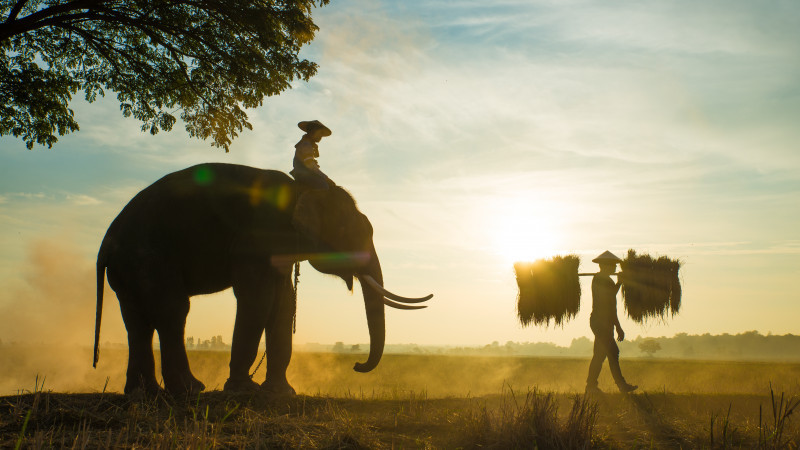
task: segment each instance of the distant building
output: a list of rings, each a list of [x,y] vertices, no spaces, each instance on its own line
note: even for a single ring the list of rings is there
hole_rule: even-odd
[[[212,336],[210,340],[195,339],[194,337],[187,337],[185,344],[187,350],[199,350],[222,351],[230,350],[230,345],[225,344],[221,335],[216,336]]]

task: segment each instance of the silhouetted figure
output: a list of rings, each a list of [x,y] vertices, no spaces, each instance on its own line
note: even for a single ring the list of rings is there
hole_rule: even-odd
[[[609,366],[612,376],[620,391],[624,393],[634,391],[638,386],[628,384],[622,375],[619,363],[619,349],[614,338],[614,328],[616,328],[619,342],[624,339],[624,332],[621,327],[617,314],[616,305],[616,296],[621,284],[619,280],[616,284],[611,280],[610,275],[616,272],[616,265],[623,260],[607,251],[591,261],[600,265],[600,272],[593,276],[592,285],[593,304],[590,319],[590,326],[595,336],[593,355],[589,368],[586,389],[586,393],[597,393],[601,392],[598,387],[598,377],[602,368],[603,361],[608,358]]]
[[[322,137],[326,137],[332,134],[331,130],[317,120],[298,122],[298,127],[306,133],[295,146],[296,150],[293,162],[293,169],[290,173],[297,181],[313,188],[320,189],[327,189],[335,183],[322,172],[316,159],[319,155],[318,144]]]

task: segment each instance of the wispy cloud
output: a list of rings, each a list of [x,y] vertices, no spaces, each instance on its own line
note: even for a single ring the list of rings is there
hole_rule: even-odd
[[[96,205],[102,203],[101,200],[89,195],[76,193],[66,193],[62,192],[58,193],[30,192],[14,192],[0,195],[0,204],[9,204],[13,202],[25,202],[27,203],[36,201],[41,202],[61,203],[65,201],[74,205],[85,206]]]
[[[778,13],[757,14],[743,2],[722,10],[685,2],[671,7],[633,3],[598,6],[580,2],[563,7],[549,2],[488,6],[465,1],[424,9],[434,17],[389,17],[378,8],[370,8],[366,28],[355,26],[376,43],[373,47],[339,28],[323,29],[325,48],[318,83],[340,108],[344,107],[368,129],[382,129],[378,138],[399,152],[431,162],[465,159],[464,154],[519,160],[533,151],[563,152],[655,164],[679,160],[690,162],[705,155],[739,162],[742,166],[777,171],[800,166],[793,144],[800,136],[782,123],[798,111],[782,93],[793,86],[798,65],[780,33],[763,32],[774,25],[787,28]],[[485,28],[489,24],[509,35],[486,41],[486,31],[471,35],[468,31]],[[411,28],[423,39],[394,39],[400,32]],[[475,167],[485,167],[479,159]]]
[[[50,199],[53,197],[41,192],[11,192],[13,193],[4,194],[7,200],[13,199],[34,200],[41,200]]]
[[[102,202],[98,199],[87,195],[81,194],[66,194],[66,200],[71,203],[79,206],[83,206],[96,205]]]

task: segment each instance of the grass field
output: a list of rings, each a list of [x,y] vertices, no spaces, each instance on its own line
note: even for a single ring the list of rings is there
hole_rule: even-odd
[[[377,370],[369,374],[354,373],[351,365],[366,355],[296,353],[288,376],[300,395],[289,398],[229,395],[219,391],[227,376],[227,352],[190,352],[191,363],[197,377],[206,383],[208,391],[190,399],[132,399],[119,394],[124,381],[125,350],[104,349],[97,371],[91,369],[91,351],[58,351],[47,354],[32,347],[0,346],[0,395],[0,448],[98,447],[225,448],[525,448],[537,444],[543,448],[597,447],[602,448],[775,448],[798,447],[800,431],[794,417],[800,372],[799,363],[708,362],[649,359],[622,359],[623,370],[630,382],[641,385],[636,395],[616,395],[605,367],[600,385],[608,394],[586,398],[581,394],[589,360],[579,359],[386,355]],[[254,378],[264,379],[261,368]]]

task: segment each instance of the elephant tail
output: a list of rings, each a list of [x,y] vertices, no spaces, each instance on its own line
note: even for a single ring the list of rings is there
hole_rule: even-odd
[[[96,312],[95,335],[93,357],[93,367],[96,368],[99,357],[99,342],[101,321],[103,304],[104,283],[106,267],[105,258],[98,258],[97,265],[97,299]]]

